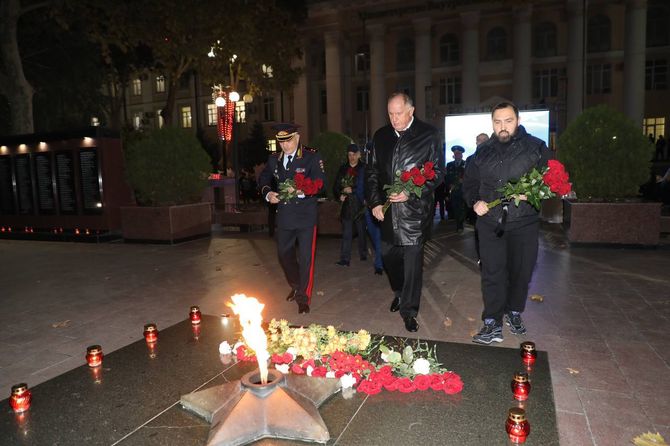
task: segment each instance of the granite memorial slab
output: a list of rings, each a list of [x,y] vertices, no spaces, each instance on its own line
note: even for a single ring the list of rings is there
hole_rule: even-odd
[[[230,361],[224,364],[218,350],[219,344],[225,340],[232,344],[240,338],[240,330],[235,319],[204,315],[197,331],[188,319],[169,328],[159,327],[159,339],[152,349],[143,339],[104,356],[102,367],[94,368],[84,365],[34,387],[26,380],[33,394],[32,406],[22,415],[13,412],[6,399],[0,402],[0,437],[2,445],[205,445],[210,435],[210,422],[182,407],[180,401],[183,395],[235,382],[257,368],[255,363]],[[329,432],[328,444],[351,445],[510,445],[505,429],[508,409],[523,404],[532,429],[525,445],[559,445],[548,358],[540,344],[537,360],[530,373],[532,389],[529,399],[521,404],[513,399],[510,384],[515,371],[525,370],[518,349],[500,348],[454,343],[432,342],[437,348],[437,358],[444,366],[460,375],[464,383],[463,392],[453,395],[427,390],[407,394],[383,391],[376,395],[338,392],[320,405],[319,412]],[[300,441],[265,438],[253,443],[258,445],[309,444]]]

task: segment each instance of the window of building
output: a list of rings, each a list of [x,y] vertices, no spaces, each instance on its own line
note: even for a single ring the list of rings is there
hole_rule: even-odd
[[[235,109],[235,116],[236,122],[241,123],[246,123],[246,111],[245,102],[242,100],[236,102]]]
[[[191,107],[189,106],[185,106],[180,108],[181,116],[181,126],[184,128],[192,128],[192,118]]]
[[[133,113],[132,120],[133,128],[137,130],[141,128],[142,126],[142,112],[140,111],[136,111],[134,112]]]
[[[490,60],[499,60],[507,57],[507,33],[503,27],[494,27],[488,32],[486,37],[487,49],[487,58]]]
[[[320,97],[319,95],[320,103],[319,101],[320,107],[320,113],[324,115],[327,114],[327,92],[325,89],[321,89],[323,90],[320,90]]]
[[[135,96],[140,96],[142,93],[142,83],[141,79],[137,78],[132,80],[132,94]]]
[[[668,6],[664,5],[650,5],[647,10],[646,47],[666,46],[670,40],[668,35],[669,31],[668,23],[670,20],[670,15]]]
[[[588,20],[587,29],[587,44],[588,52],[600,52],[609,51],[611,46],[611,23],[609,18],[602,14],[591,16]]]
[[[397,42],[396,47],[396,69],[399,71],[403,71],[415,69],[414,68],[415,57],[414,52],[414,43],[411,39],[407,38],[403,38]]]
[[[210,126],[216,126],[218,122],[218,110],[216,104],[210,103],[208,104],[207,105],[207,125]]]
[[[277,140],[275,139],[268,139],[268,143],[267,147],[270,152],[276,152],[277,150]]]
[[[369,88],[366,86],[360,86],[356,88],[356,110],[360,112],[367,112],[369,109]]]
[[[650,60],[646,61],[645,82],[645,90],[663,90],[667,89],[668,84],[667,80],[668,68],[667,60],[663,59],[659,59],[655,60]]]
[[[608,64],[587,65],[587,84],[586,86],[587,94],[604,94],[611,93],[611,65]]]
[[[368,45],[362,45],[357,48],[356,54],[354,56],[355,68],[357,73],[365,73],[369,71],[370,65],[370,53]]]
[[[556,26],[550,22],[543,22],[537,25],[536,25],[533,31],[533,53],[535,57],[547,57],[556,56],[557,52],[557,33]]]
[[[665,135],[665,117],[658,117],[654,118],[643,118],[643,131],[645,135],[652,135],[655,141],[659,135]]]
[[[543,69],[534,71],[533,76],[533,97],[536,98],[557,97],[558,93],[558,84],[559,70],[555,68]]]
[[[156,120],[158,128],[163,128],[164,124],[164,119],[162,115],[162,109],[158,109],[156,112]]]
[[[166,90],[165,79],[166,78],[162,75],[156,77],[156,81],[155,85],[156,93],[164,93]]]
[[[439,96],[438,101],[440,105],[453,104],[461,104],[461,77],[450,77],[448,78],[440,78],[439,83]]]
[[[263,97],[263,121],[275,121],[275,102],[273,96]]]
[[[460,58],[458,37],[454,34],[448,33],[443,35],[440,39],[439,44],[439,57],[440,63],[450,65],[454,65],[459,63]]]

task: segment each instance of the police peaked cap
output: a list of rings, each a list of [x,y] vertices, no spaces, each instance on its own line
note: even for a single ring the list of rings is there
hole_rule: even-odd
[[[279,123],[272,127],[276,132],[276,139],[281,142],[282,141],[287,141],[293,138],[298,132],[299,125],[290,123]]]
[[[462,146],[458,145],[453,145],[450,150],[453,152],[458,151],[462,153],[466,152],[465,151],[465,150]]]

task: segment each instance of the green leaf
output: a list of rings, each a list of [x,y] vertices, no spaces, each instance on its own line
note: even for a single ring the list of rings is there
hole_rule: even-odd
[[[379,347],[380,352],[386,354],[387,354],[391,351],[390,350],[386,345],[382,344]]]
[[[403,360],[404,362],[410,364],[413,362],[413,350],[411,346],[406,346],[403,351],[403,356],[402,354]]]
[[[393,351],[394,352],[390,352],[387,356],[387,362],[392,363],[397,363],[401,362],[401,357],[400,353]]]

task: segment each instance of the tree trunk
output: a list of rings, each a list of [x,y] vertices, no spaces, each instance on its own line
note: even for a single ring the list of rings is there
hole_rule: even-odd
[[[34,132],[33,111],[33,98],[34,90],[25,78],[18,46],[17,31],[18,21],[21,14],[20,0],[1,0],[0,5],[0,66],[2,70],[0,74],[0,94],[6,97],[10,110],[10,131],[14,134],[26,134]]]
[[[179,79],[174,77],[175,76],[170,76],[168,80],[167,91],[167,95],[165,107],[161,110],[161,114],[164,120],[164,124],[167,128],[173,125],[173,120],[176,97],[176,91],[178,87]]]

